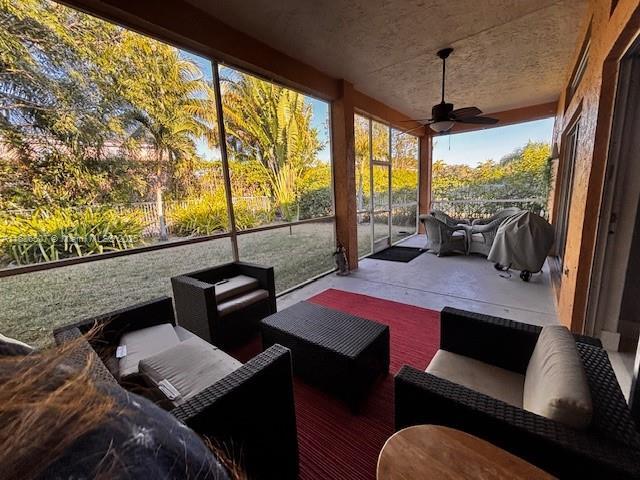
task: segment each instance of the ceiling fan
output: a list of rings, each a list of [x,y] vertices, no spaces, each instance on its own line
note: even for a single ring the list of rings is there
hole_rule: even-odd
[[[442,59],[442,97],[440,103],[432,107],[432,118],[414,120],[412,121],[423,122],[429,126],[435,133],[444,133],[450,130],[456,123],[479,124],[484,124],[488,125],[497,123],[499,119],[483,116],[479,116],[483,113],[480,109],[474,106],[455,109],[453,104],[445,102],[445,84],[446,60],[453,51],[453,48],[445,48],[437,51],[437,56]]]

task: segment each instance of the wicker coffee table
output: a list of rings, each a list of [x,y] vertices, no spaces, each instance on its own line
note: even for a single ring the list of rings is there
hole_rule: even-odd
[[[306,381],[338,396],[347,402],[352,410],[356,411],[371,385],[379,375],[388,373],[389,365],[389,327],[378,323],[308,302],[302,302],[263,319],[261,325],[263,349],[277,343],[289,348],[292,352],[294,373]]]

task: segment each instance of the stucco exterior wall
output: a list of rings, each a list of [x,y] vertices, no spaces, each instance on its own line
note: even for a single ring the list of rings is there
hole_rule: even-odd
[[[583,331],[595,243],[598,215],[602,193],[603,177],[607,154],[617,74],[617,64],[640,29],[640,0],[619,0],[612,14],[612,0],[590,0],[590,13],[583,21],[581,40],[575,49],[573,66],[579,57],[583,39],[591,22],[591,43],[588,67],[578,89],[567,106],[565,94],[573,69],[567,72],[565,88],[560,98],[554,132],[554,138],[563,153],[562,135],[575,119],[579,118],[579,141],[575,169],[574,184],[570,207],[567,243],[563,272],[553,272],[561,280],[557,283],[558,295],[558,312],[561,322],[576,332]]]

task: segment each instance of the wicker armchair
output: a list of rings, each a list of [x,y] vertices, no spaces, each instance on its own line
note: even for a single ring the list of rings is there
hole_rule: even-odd
[[[455,227],[458,225],[469,225],[471,222],[467,219],[457,219],[448,215],[444,212],[440,210],[433,210],[429,213],[440,221],[445,223],[451,227]]]
[[[273,345],[228,375],[175,408],[170,410],[178,419],[198,433],[206,436],[218,444],[245,468],[250,478],[296,478],[298,470],[298,449],[292,375],[292,363],[290,351],[279,345]],[[118,383],[107,366],[113,358],[119,339],[123,333],[164,323],[175,325],[174,314],[171,297],[164,297],[159,299],[126,308],[60,328],[54,331],[55,340],[59,344],[74,340],[79,343],[77,362],[86,362],[89,358],[93,359],[92,368],[96,379],[101,382]],[[101,327],[88,340],[82,336],[95,326]]]
[[[509,207],[501,210],[492,216],[487,218],[482,218],[473,220],[471,224],[475,226],[476,225],[485,225],[493,222],[496,220],[501,219],[503,220],[508,217],[515,214],[520,213],[521,209],[517,207]]]
[[[439,424],[459,429],[485,439],[561,478],[640,478],[640,437],[606,354],[598,340],[587,337],[576,336],[577,347],[584,366],[592,396],[593,412],[591,425],[585,430],[577,430],[454,383],[408,366],[403,367],[395,379],[395,426],[397,430],[416,424]],[[541,328],[507,320],[453,309],[445,307],[441,316],[441,349],[469,357],[519,373],[525,372]]]
[[[235,345],[258,333],[260,320],[276,312],[275,280],[273,267],[265,267],[242,262],[233,262],[212,268],[208,268],[171,278],[177,318],[179,324],[216,346],[225,347]],[[256,278],[259,289],[268,291],[268,297],[226,314],[220,311],[221,303],[216,292],[216,284],[239,275]]]
[[[439,220],[434,216],[430,214],[428,215],[420,215],[420,220],[425,226],[427,239],[426,250],[431,251],[439,256],[454,252],[466,253],[467,249],[466,231],[465,226],[450,226]]]
[[[468,233],[468,254],[477,253],[488,256],[496,236],[497,230],[506,217],[497,218],[490,222],[485,224],[474,224],[467,233]]]

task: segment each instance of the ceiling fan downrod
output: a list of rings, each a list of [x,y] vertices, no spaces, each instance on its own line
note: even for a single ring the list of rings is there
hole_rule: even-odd
[[[442,59],[443,62],[442,67],[442,76],[441,97],[441,103],[445,103],[445,92],[446,60],[453,51],[452,47],[442,49],[437,52],[438,57]]]

